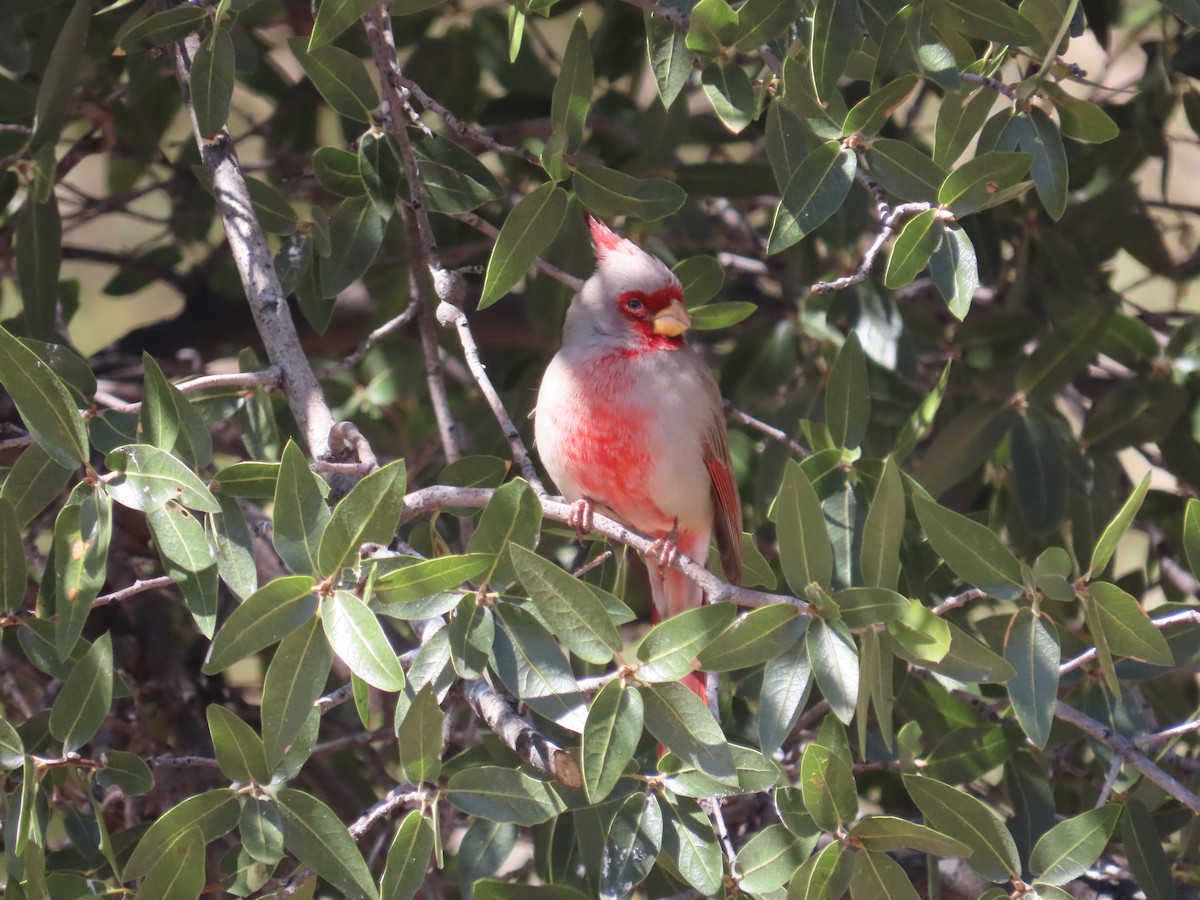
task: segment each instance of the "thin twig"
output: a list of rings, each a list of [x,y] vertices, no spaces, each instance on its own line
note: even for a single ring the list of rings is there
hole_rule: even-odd
[[[344,358],[341,362],[321,371],[318,377],[325,378],[332,377],[350,370],[359,364],[373,347],[392,333],[400,329],[415,317],[419,308],[415,300],[411,300],[402,312],[374,330],[363,339],[353,353]]]
[[[991,77],[969,72],[962,72],[958,74],[961,81],[971,84],[979,85],[1001,94],[1010,100],[1016,100],[1016,92],[1015,87]]]
[[[754,417],[737,407],[730,400],[723,400],[726,417],[731,421],[753,429],[783,445],[795,456],[802,459],[811,455],[811,451],[779,429]]]
[[[962,606],[969,602],[988,597],[987,593],[979,589],[971,588],[959,594],[948,597],[930,610],[934,616],[941,616],[954,609]]]
[[[1151,619],[1150,623],[1160,630],[1178,624],[1187,623],[1200,624],[1200,611],[1194,610],[1187,610]],[[1069,673],[1089,663],[1097,657],[1098,651],[1094,646],[1085,650],[1066,662],[1060,665],[1059,670],[1060,677]]]
[[[170,587],[175,583],[170,575],[165,575],[149,579],[138,579],[132,584],[122,589],[97,597],[92,603],[92,608],[103,606],[120,602],[134,595],[148,591]]]
[[[628,4],[651,14],[681,28],[686,28],[689,23],[689,17],[679,10],[656,3],[651,0],[625,0]]]
[[[1140,748],[1167,741],[1180,736],[1200,730],[1200,720],[1195,719],[1184,723],[1149,734],[1143,735],[1135,739],[1135,742]]]
[[[157,768],[219,768],[218,761],[214,758],[191,755],[180,756],[168,754],[162,754],[147,758],[145,761],[147,765]]]
[[[831,281],[816,282],[810,289],[815,294],[822,294],[842,290],[862,282],[870,275],[876,260],[883,247],[892,236],[900,222],[907,218],[936,208],[934,204],[927,202],[914,202],[901,204],[893,208],[883,217],[880,230],[872,242],[855,272]],[[937,216],[943,220],[953,219],[952,214],[944,210],[937,210]]]
[[[530,455],[518,431],[503,402],[488,376],[465,314],[461,309],[448,303],[443,302],[438,305],[437,316],[439,323],[446,327],[453,327],[457,330],[467,364],[477,384],[492,410],[510,447],[513,458],[525,479],[539,496],[546,493]]]
[[[248,390],[255,388],[278,388],[282,381],[282,374],[279,366],[271,366],[264,370],[253,372],[225,373],[201,376],[177,383],[173,386],[185,394],[207,390],[224,389]],[[125,413],[138,413],[142,406],[141,402],[108,405],[102,412]]]
[[[348,831],[355,840],[359,840],[375,824],[399,808],[407,804],[422,804],[426,798],[425,792],[408,784],[402,784],[394,787],[380,800],[348,827]]]

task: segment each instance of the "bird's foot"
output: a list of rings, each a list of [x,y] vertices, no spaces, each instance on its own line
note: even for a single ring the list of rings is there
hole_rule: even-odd
[[[579,539],[583,539],[591,531],[594,508],[592,501],[586,498],[575,501],[572,505],[567,517],[567,525],[575,531]]]
[[[679,539],[678,525],[676,524],[667,535],[655,540],[646,553],[646,557],[655,559],[659,567],[659,578],[665,578],[666,571],[673,566],[679,556],[679,549],[678,545]]]

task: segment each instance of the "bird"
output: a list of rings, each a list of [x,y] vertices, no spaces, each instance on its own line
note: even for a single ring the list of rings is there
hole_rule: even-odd
[[[664,263],[589,214],[587,220],[597,267],[568,306],[561,345],[542,378],[534,415],[535,445],[548,474],[571,505],[568,524],[582,536],[590,530],[593,513],[600,512],[654,539],[646,559],[653,602],[653,621],[658,622],[703,604],[703,589],[672,565],[680,552],[705,566],[714,534],[727,581],[740,584],[742,564],[742,510],[728,446],[721,394],[707,364],[683,339],[691,324],[680,281]],[[703,698],[703,685],[694,672],[684,681]]]

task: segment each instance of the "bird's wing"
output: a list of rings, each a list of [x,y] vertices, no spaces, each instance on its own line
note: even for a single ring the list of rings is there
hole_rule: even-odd
[[[720,556],[727,581],[736,584],[740,584],[742,569],[742,514],[738,488],[733,474],[731,458],[726,438],[726,431],[718,397],[718,405],[709,427],[704,446],[704,462],[710,478],[712,495],[714,503],[714,529]]]

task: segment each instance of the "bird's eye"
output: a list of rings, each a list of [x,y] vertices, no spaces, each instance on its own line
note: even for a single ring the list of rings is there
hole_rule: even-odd
[[[628,299],[625,304],[627,310],[636,313],[642,311],[644,307],[644,301],[640,298],[635,296]]]

